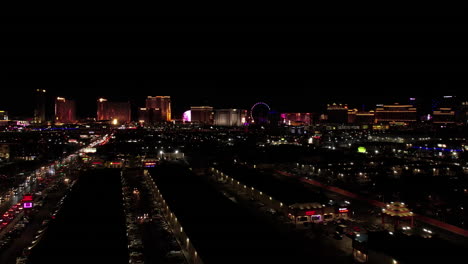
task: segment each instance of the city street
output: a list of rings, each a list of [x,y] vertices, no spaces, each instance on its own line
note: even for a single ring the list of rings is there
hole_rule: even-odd
[[[60,183],[56,191],[49,192],[43,202],[43,205],[35,210],[35,211],[28,214],[29,222],[26,226],[25,230],[20,234],[20,236],[14,239],[12,244],[4,251],[0,255],[0,263],[11,264],[16,264],[16,258],[22,255],[23,251],[33,240],[38,231],[43,227],[42,223],[46,220],[51,221],[51,214],[57,209],[57,205],[60,200],[65,194],[69,193],[68,185],[66,184]]]

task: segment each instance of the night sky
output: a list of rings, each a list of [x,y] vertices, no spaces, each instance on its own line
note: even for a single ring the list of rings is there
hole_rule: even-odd
[[[192,105],[209,105],[218,108],[226,107],[247,108],[259,101],[264,101],[277,111],[321,111],[328,102],[346,103],[361,110],[363,104],[370,109],[377,103],[407,102],[407,98],[414,97],[456,94],[461,95],[466,88],[467,54],[465,37],[467,28],[462,17],[363,17],[281,17],[160,17],[156,18],[138,17],[103,17],[1,18],[2,39],[0,85],[0,109],[9,111],[11,116],[32,116],[32,93],[35,88],[47,89],[50,96],[63,96],[77,100],[78,116],[83,117],[95,115],[95,101],[100,96],[115,100],[130,100],[134,106],[143,106],[146,95],[172,95],[175,118],[180,118],[180,114]]]

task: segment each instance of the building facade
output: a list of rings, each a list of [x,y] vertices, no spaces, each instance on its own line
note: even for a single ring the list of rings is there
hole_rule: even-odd
[[[348,123],[348,106],[346,105],[333,103],[332,105],[328,104],[327,107],[327,116],[328,123],[332,123],[341,124]]]
[[[455,124],[456,121],[455,116],[455,111],[450,108],[440,108],[434,111],[433,110],[433,115],[432,120],[434,124]]]
[[[46,90],[44,89],[36,89],[35,94],[35,104],[33,122],[37,124],[41,124],[45,122],[46,122]]]
[[[375,114],[375,122],[378,123],[413,123],[417,121],[417,108],[412,105],[403,105],[395,104],[393,105],[384,105],[376,109]]]
[[[282,113],[281,116],[281,124],[294,126],[309,125],[312,123],[312,114],[310,113]]]
[[[60,123],[76,123],[76,105],[74,100],[68,100],[62,97],[57,97],[55,101],[55,122]]]
[[[349,110],[348,111],[348,123],[350,124],[363,125],[371,124],[375,123],[375,113],[373,110],[366,112],[368,111],[359,111],[356,109],[351,109]]]
[[[123,124],[131,122],[131,108],[129,102],[110,102],[104,98],[98,99],[97,121],[110,121],[114,124]]]
[[[237,109],[216,109],[214,115],[214,124],[220,126],[241,126],[247,122],[247,110]]]
[[[161,110],[158,108],[139,108],[138,113],[138,121],[141,123],[150,124],[154,124],[162,122],[167,120],[163,120],[162,117]]]
[[[192,106],[191,109],[191,122],[194,123],[205,124],[210,125],[214,124],[214,116],[213,107],[207,106]]]
[[[170,96],[148,96],[146,100],[146,111],[152,111],[154,115],[155,114],[153,119],[157,122],[168,122],[172,120],[171,101],[171,100]]]
[[[8,113],[7,111],[1,110],[0,111],[0,120],[9,120]]]

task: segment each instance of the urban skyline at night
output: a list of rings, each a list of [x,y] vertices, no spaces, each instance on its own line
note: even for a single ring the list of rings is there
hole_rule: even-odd
[[[250,109],[256,102],[266,102],[275,110],[281,112],[314,112],[318,114],[325,112],[327,104],[347,104],[350,109],[365,110],[365,111],[374,110],[378,104],[392,104],[396,103],[400,104],[417,103],[409,99],[415,98],[419,106],[425,105],[424,111],[435,110],[429,107],[433,101],[442,99],[446,96],[452,96],[461,102],[466,100],[466,96],[460,95],[453,93],[447,93],[445,94],[417,96],[411,94],[406,96],[402,95],[382,96],[335,95],[337,96],[313,95],[305,97],[300,97],[292,95],[278,96],[274,95],[256,96],[218,96],[214,95],[198,96],[175,95],[171,96],[172,100],[172,105],[174,119],[181,119],[184,112],[190,109],[191,106],[212,106],[218,109],[229,108]],[[75,101],[77,116],[82,119],[96,117],[97,105],[98,98],[105,98],[117,102],[129,102],[133,113],[136,112],[138,108],[145,107],[145,101],[149,95],[138,95],[128,96],[111,94],[108,96],[85,96],[81,94],[76,94],[56,91],[53,89],[47,90],[46,97],[47,107],[46,111],[50,116],[54,110],[56,98],[62,98],[62,94],[70,94],[64,98]],[[34,90],[28,89],[18,97],[24,104],[20,106],[13,100],[4,100],[0,105],[0,109],[9,112],[11,117],[16,117],[21,119],[34,117]],[[132,119],[136,118],[132,113]]]
[[[375,12],[359,17],[350,10],[340,17],[335,6],[330,17],[320,8],[304,9],[309,15],[279,16],[106,16],[0,17],[3,47],[0,55],[0,264],[19,264],[109,263],[116,264],[238,264],[243,263],[290,264],[303,263],[362,264],[463,263],[468,251],[468,121],[466,26],[465,9],[459,9],[456,16],[421,14],[428,9],[426,5],[417,9],[418,16],[399,15],[379,16]],[[410,8],[393,6],[408,13]]]

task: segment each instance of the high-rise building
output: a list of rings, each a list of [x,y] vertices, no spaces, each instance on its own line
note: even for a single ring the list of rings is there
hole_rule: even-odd
[[[3,110],[0,110],[0,120],[6,120],[10,119],[8,117],[8,112]]]
[[[113,124],[122,124],[127,123],[131,121],[131,107],[129,102],[110,102],[104,98],[98,99],[97,121],[112,121]]]
[[[280,122],[285,125],[297,126],[304,125],[310,125],[312,122],[312,114],[310,113],[283,113],[279,116],[281,117],[281,121]]]
[[[44,89],[36,89],[35,94],[35,104],[33,122],[37,124],[40,124],[46,122],[46,90]]]
[[[220,126],[241,126],[246,123],[247,115],[247,110],[235,109],[216,109],[214,115],[214,124]]]
[[[141,123],[149,124],[153,124],[158,123],[163,121],[161,117],[161,110],[158,108],[139,108],[138,115],[138,121]]]
[[[333,103],[332,105],[329,104],[327,105],[328,123],[332,123],[343,124],[348,122],[348,106],[346,105]]]
[[[160,113],[159,116],[155,116],[155,120],[157,120],[157,122],[166,121],[171,121],[172,116],[171,115],[171,100],[170,96],[148,96],[146,100],[146,108],[149,112],[152,108],[154,113]]]
[[[453,109],[449,108],[440,108],[437,110],[433,111],[433,113],[432,122],[435,124],[454,124],[456,120],[455,119],[455,112]]]
[[[377,123],[386,122],[390,123],[391,122],[400,122],[404,123],[411,122],[417,122],[417,108],[412,105],[403,105],[395,104],[393,105],[384,105],[376,109],[375,114],[375,122]]]
[[[57,97],[55,101],[55,122],[60,123],[75,123],[76,121],[76,108],[75,101],[73,100],[68,100],[62,97]]]
[[[209,125],[214,123],[214,118],[213,107],[207,106],[192,106],[191,109],[191,123],[207,124]]]

